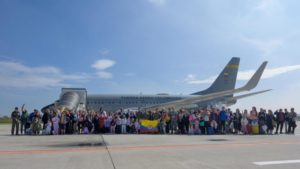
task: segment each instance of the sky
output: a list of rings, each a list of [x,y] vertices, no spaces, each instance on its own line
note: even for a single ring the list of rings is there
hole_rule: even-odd
[[[221,71],[231,57],[241,57],[237,84],[237,88],[246,83],[253,73],[263,61],[268,61],[267,68],[260,83],[254,90],[274,89],[270,92],[240,100],[233,108],[249,109],[253,106],[269,109],[288,108],[295,107],[296,111],[300,112],[300,105],[298,99],[300,92],[300,13],[299,9],[300,1],[296,0],[223,0],[191,0],[187,1],[177,0],[92,0],[85,1],[77,0],[64,0],[60,1],[44,0],[0,0],[0,115],[9,115],[15,107],[26,103],[26,107],[30,112],[35,108],[40,109],[58,99],[62,87],[83,87],[87,89],[89,94],[152,94],[163,93],[187,95],[207,88]]]

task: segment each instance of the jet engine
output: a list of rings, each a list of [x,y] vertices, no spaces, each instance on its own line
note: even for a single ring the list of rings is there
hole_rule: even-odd
[[[79,95],[75,92],[67,92],[63,94],[62,94],[60,98],[58,103],[57,104],[57,108],[61,110],[62,111],[66,109],[71,111],[76,109],[78,107],[80,100],[80,99]]]

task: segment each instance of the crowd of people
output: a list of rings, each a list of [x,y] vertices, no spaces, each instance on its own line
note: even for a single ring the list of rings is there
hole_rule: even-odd
[[[294,134],[295,131],[297,114],[292,107],[290,111],[286,109],[280,109],[275,111],[262,109],[258,111],[255,106],[249,111],[245,110],[242,112],[238,109],[234,111],[224,107],[220,109],[214,108],[209,109],[189,110],[181,109],[177,111],[173,108],[160,110],[143,112],[139,111],[135,112],[121,110],[117,112],[107,112],[100,109],[99,111],[83,111],[73,112],[66,110],[61,112],[58,110],[47,110],[42,114],[36,109],[30,114],[22,105],[21,112],[17,106],[11,115],[12,121],[12,127],[11,134],[41,135],[39,134],[48,135],[79,134],[96,134],[100,133],[115,134],[141,134],[141,120],[158,120],[157,133],[164,134],[203,134],[201,135],[213,134]]]

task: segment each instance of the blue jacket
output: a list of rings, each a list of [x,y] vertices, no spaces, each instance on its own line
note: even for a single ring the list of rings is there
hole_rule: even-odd
[[[28,119],[30,123],[32,123],[34,116],[34,112],[30,113],[30,114]]]
[[[221,121],[226,121],[228,117],[227,116],[227,112],[225,111],[221,111],[219,116]]]

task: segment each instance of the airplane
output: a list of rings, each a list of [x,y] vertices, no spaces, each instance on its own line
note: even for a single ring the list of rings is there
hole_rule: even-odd
[[[110,112],[114,112],[125,109],[130,110],[140,110],[144,111],[168,108],[172,107],[176,109],[185,108],[199,108],[214,107],[219,105],[226,106],[230,106],[236,103],[240,99],[270,91],[271,89],[254,92],[237,96],[233,94],[252,90],[256,87],[262,75],[267,64],[266,60],[261,65],[249,81],[242,87],[236,89],[235,87],[239,65],[240,58],[233,57],[225,67],[210,87],[205,90],[193,93],[185,96],[181,95],[170,95],[166,94],[148,95],[138,94],[140,95],[117,95],[115,94],[87,95],[87,90],[84,88],[63,88],[59,100],[41,109],[43,113],[47,109],[67,109],[72,111],[85,110],[92,110],[97,111],[101,109]]]

